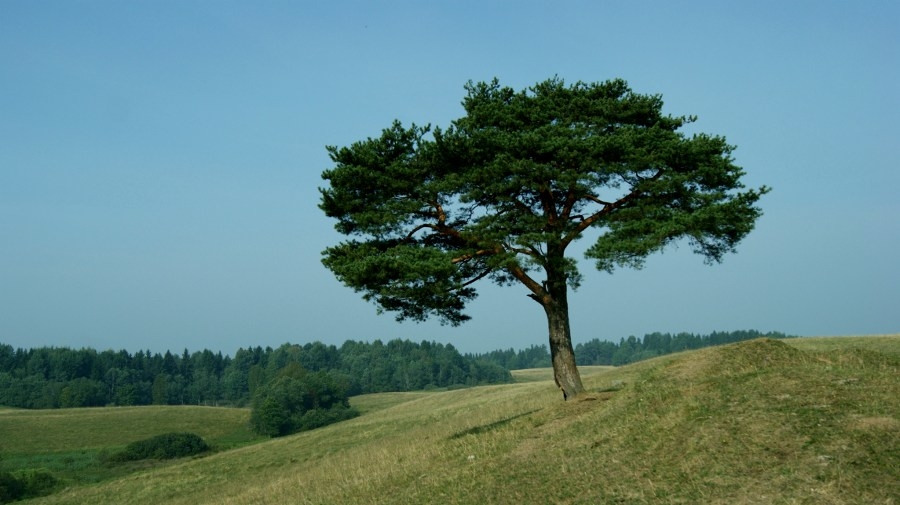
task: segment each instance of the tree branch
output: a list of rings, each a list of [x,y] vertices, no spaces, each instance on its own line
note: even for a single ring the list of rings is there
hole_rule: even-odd
[[[609,202],[599,199],[599,198],[589,194],[584,196],[584,198],[588,200],[604,206],[612,205],[613,202]]]
[[[540,200],[546,217],[550,226],[556,223],[559,217],[556,211],[555,204],[552,193],[548,185],[548,189],[542,189],[539,193]]]
[[[532,292],[531,297],[543,305],[548,295],[543,286],[528,275],[521,267],[516,266],[514,267],[508,267],[507,270],[511,275],[522,283],[527,288]]]
[[[474,252],[476,253],[467,254],[452,259],[450,262],[454,264],[470,260],[476,257],[481,256],[493,254],[497,253],[496,249],[485,249]]]
[[[518,254],[522,254],[531,257],[540,257],[540,255],[534,247],[520,248],[507,247],[507,250]]]
[[[438,225],[441,226],[446,222],[446,214],[443,208],[439,202],[437,200],[430,202],[434,207],[436,212]]]
[[[491,268],[486,268],[485,270],[476,276],[469,280],[463,283],[461,287],[467,287],[472,284],[480,280],[490,274],[493,269]]]
[[[406,236],[406,241],[410,241],[417,232],[427,228],[436,229],[435,225],[427,223],[424,223],[412,229]]]
[[[566,246],[583,233],[588,228],[598,220],[608,215],[615,210],[625,206],[637,198],[640,193],[636,185],[632,187],[631,192],[614,202],[605,202],[596,197],[589,195],[584,198],[602,205],[600,210],[584,219],[576,226],[574,230],[563,238],[562,242],[563,246]],[[664,173],[663,169],[658,169],[656,173],[651,177],[641,179],[645,181],[650,181],[659,179]]]
[[[562,211],[560,217],[563,219],[568,220],[576,202],[577,202],[575,187],[571,186],[568,191],[566,195],[566,200]]]

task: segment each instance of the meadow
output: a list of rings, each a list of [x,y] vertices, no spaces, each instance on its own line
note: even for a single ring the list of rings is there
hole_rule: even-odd
[[[589,394],[576,401],[563,402],[546,369],[515,372],[518,383],[439,392],[389,393],[353,397],[352,402],[363,414],[358,418],[285,438],[260,441],[246,431],[247,410],[182,407],[156,407],[38,411],[0,410],[0,464],[8,467],[29,458],[75,458],[80,450],[97,455],[143,437],[167,431],[193,431],[219,449],[212,455],[130,469],[120,475],[101,475],[94,483],[79,479],[57,494],[27,502],[43,504],[150,503],[194,504],[535,503],[887,504],[900,502],[900,336],[775,340],[763,339],[665,356],[622,367],[585,367],[582,372]]]
[[[0,409],[0,470],[44,470],[70,484],[96,483],[153,466],[154,462],[124,465],[106,465],[107,456],[125,447],[128,443],[169,432],[189,432],[199,434],[216,450],[221,451],[263,440],[248,429],[249,411],[244,409],[185,406],[178,407],[156,406],[152,407],[130,407],[36,410]]]

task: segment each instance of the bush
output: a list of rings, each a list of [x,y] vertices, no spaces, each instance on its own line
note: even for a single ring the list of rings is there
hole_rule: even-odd
[[[280,402],[275,397],[264,395],[258,395],[258,401],[255,401],[250,420],[251,426],[254,431],[262,435],[272,437],[280,436],[286,434],[290,431],[290,414],[287,407]]]
[[[113,455],[110,459],[116,462],[134,461],[148,459],[172,459],[196,455],[211,450],[208,445],[200,436],[190,433],[168,433],[132,443],[127,446],[123,452]]]
[[[22,474],[18,479],[23,483],[24,489],[23,498],[27,499],[36,497],[45,496],[53,493],[60,484],[59,480],[46,470],[36,470],[28,471]]]
[[[258,390],[254,398],[251,416],[251,426],[257,433],[272,437],[288,435],[300,431],[309,430],[354,417],[359,413],[349,405],[346,386],[326,372],[308,372],[298,367],[286,367],[279,376]]]
[[[358,411],[348,406],[333,406],[328,409],[316,409],[308,411],[297,417],[295,423],[296,431],[305,431],[321,427],[341,421],[353,418],[359,415]]]
[[[18,479],[8,472],[0,472],[0,503],[6,503],[22,499],[24,492],[24,484]]]
[[[39,470],[31,470],[21,473],[18,477],[8,472],[0,472],[0,503],[9,503],[15,501],[44,496],[51,494],[59,485],[59,480],[46,470],[41,469]]]

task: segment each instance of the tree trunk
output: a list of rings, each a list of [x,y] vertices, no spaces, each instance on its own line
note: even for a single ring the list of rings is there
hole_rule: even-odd
[[[572,398],[583,392],[584,388],[576,364],[574,350],[572,345],[565,283],[563,282],[561,290],[557,289],[556,293],[544,300],[542,304],[547,315],[549,330],[549,343],[556,384],[561,390],[565,400]]]

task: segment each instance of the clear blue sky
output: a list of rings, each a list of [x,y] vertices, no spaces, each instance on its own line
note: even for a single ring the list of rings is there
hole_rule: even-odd
[[[393,120],[443,125],[460,116],[464,83],[494,78],[518,90],[553,76],[590,82],[622,77],[638,92],[663,94],[668,114],[700,116],[692,129],[726,136],[751,185],[775,188],[760,204],[766,213],[751,236],[722,265],[707,266],[685,246],[651,258],[643,270],[600,274],[583,260],[584,286],[570,296],[574,340],[613,339],[656,331],[697,333],[751,328],[809,335],[900,333],[900,3],[889,1],[491,1],[405,2],[0,0],[0,341],[17,347],[60,346],[165,351],[210,349],[232,354],[238,347],[400,338],[449,342],[466,353],[546,343],[543,311],[519,288],[484,287],[469,311],[474,320],[460,327],[395,322],[336,281],[320,264],[320,251],[341,239],[317,206],[321,172],[331,166],[325,148],[375,136]]]

